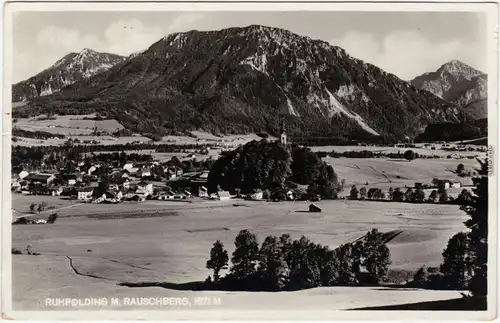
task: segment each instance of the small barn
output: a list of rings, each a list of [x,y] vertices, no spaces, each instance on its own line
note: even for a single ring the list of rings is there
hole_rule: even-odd
[[[309,212],[313,212],[318,213],[322,212],[322,209],[313,203],[309,205]]]
[[[227,191],[221,191],[217,193],[218,197],[218,199],[222,201],[223,200],[229,200],[231,197],[229,192]]]

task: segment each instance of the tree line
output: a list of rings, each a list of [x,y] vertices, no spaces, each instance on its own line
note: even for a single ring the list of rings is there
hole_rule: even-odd
[[[385,243],[383,234],[374,229],[355,242],[344,244],[333,250],[326,246],[314,243],[304,236],[299,239],[292,240],[289,234],[284,234],[279,237],[268,235],[260,246],[256,236],[247,230],[241,230],[234,240],[235,249],[232,254],[230,267],[228,253],[220,239],[216,241],[210,251],[210,257],[205,264],[207,268],[213,270],[213,276],[207,278],[206,283],[211,285],[214,289],[233,290],[261,290],[265,291],[296,290],[321,286],[336,286],[377,285],[386,277],[390,263],[390,252]],[[221,271],[229,268],[229,273],[221,277]]]

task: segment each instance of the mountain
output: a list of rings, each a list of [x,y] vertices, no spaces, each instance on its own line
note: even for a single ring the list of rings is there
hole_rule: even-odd
[[[83,79],[90,77],[106,70],[124,60],[125,58],[117,55],[106,53],[101,53],[88,49],[84,49],[78,53],[71,53],[58,60],[55,64],[34,76],[26,80],[13,85],[12,92],[12,98],[13,102],[24,101],[29,100],[35,97],[49,95],[58,91],[63,87]]]
[[[421,75],[412,80],[411,84],[416,87],[430,92],[448,101],[456,104],[464,109],[464,111],[476,119],[487,118],[487,75],[458,60],[453,60],[440,67],[437,71]]]
[[[34,113],[83,113],[99,112],[112,115],[127,128],[138,132],[172,133],[200,129],[216,133],[277,132],[282,121],[286,121],[288,132],[293,136],[343,136],[361,131],[368,134],[404,137],[417,134],[431,122],[459,122],[464,116],[455,106],[426,91],[420,90],[375,66],[352,57],[343,49],[323,41],[303,37],[283,29],[253,25],[243,28],[231,28],[218,31],[193,31],[172,34],[159,40],[144,51],[135,54],[104,72],[66,87],[60,93],[37,99],[25,108],[16,110],[18,116]]]

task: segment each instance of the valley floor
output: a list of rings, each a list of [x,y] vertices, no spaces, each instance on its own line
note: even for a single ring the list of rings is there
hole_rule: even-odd
[[[423,265],[438,266],[448,239],[457,232],[464,229],[463,222],[467,217],[457,206],[337,200],[316,203],[323,209],[323,213],[307,213],[308,202],[282,202],[278,203],[230,201],[218,203],[217,207],[196,207],[195,203],[176,206],[175,216],[105,219],[98,217],[62,215],[53,225],[16,225],[12,227],[13,247],[23,250],[28,246],[40,255],[13,255],[13,308],[21,310],[43,310],[46,298],[67,297],[177,297],[220,296],[221,306],[225,309],[286,309],[299,306],[305,309],[344,309],[374,306],[382,306],[449,299],[460,297],[459,292],[398,289],[383,287],[329,287],[293,292],[270,293],[197,291],[181,290],[174,287],[178,284],[204,280],[211,272],[204,267],[214,240],[221,239],[230,255],[234,249],[234,239],[239,230],[247,229],[256,234],[261,244],[265,236],[289,233],[294,239],[306,234],[312,241],[333,247],[355,240],[374,227],[383,232],[400,230],[404,231],[388,244],[392,260],[391,270],[410,274]],[[132,283],[147,282],[170,282],[173,288],[117,286],[122,282]],[[134,207],[140,212],[141,203]],[[78,215],[76,206],[72,215]],[[57,310],[69,310],[58,306]]]

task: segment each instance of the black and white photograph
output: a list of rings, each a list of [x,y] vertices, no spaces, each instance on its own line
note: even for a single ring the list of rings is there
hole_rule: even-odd
[[[333,319],[344,316],[428,318],[448,312],[446,319],[494,319],[497,311],[497,236],[498,44],[498,6],[494,4],[315,3],[232,3],[133,4],[129,3],[6,3],[4,27],[2,214],[2,312],[5,319],[56,317],[96,319],[122,317],[147,319],[153,311],[163,319],[291,319]]]

